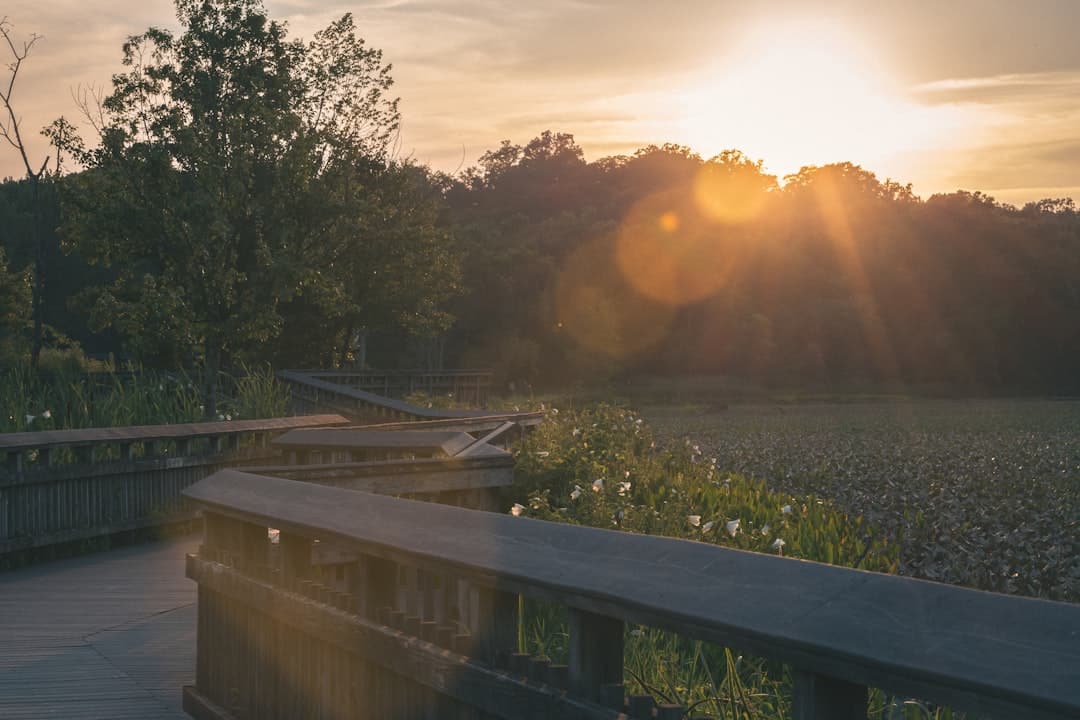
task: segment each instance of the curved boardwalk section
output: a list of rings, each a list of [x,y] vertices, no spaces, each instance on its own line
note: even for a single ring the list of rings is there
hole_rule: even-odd
[[[180,710],[181,686],[194,680],[196,586],[184,577],[184,554],[195,550],[198,541],[190,537],[89,555],[0,574],[0,719],[17,720],[33,718],[179,720],[189,718]]]

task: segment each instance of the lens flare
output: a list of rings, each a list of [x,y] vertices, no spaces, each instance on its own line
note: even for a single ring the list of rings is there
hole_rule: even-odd
[[[647,297],[673,307],[685,305],[702,300],[718,291],[729,279],[731,264],[723,249],[724,228],[707,222],[694,207],[693,200],[685,193],[656,195],[647,198],[631,209],[618,232],[615,254],[618,268],[627,282],[640,293]]]
[[[739,173],[732,172],[708,162],[697,173],[693,182],[693,194],[698,210],[709,219],[718,222],[735,224],[748,222],[757,218],[763,209],[767,198],[762,177],[741,177]]]
[[[627,283],[617,269],[614,257],[615,244],[611,238],[586,242],[568,257],[557,279],[555,300],[558,328],[570,334],[580,346],[607,357],[627,358],[647,350],[666,336],[674,314],[672,308],[642,295]]]

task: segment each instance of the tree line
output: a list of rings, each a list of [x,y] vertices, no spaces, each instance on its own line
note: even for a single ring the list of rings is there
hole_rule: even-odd
[[[981,392],[1075,392],[1080,389],[1080,219],[1071,200],[1045,200],[1016,208],[968,191],[917,198],[910,188],[848,163],[805,168],[782,181],[735,149],[706,160],[683,146],[662,145],[588,162],[570,134],[547,132],[521,146],[507,141],[456,176],[437,172],[394,153],[400,116],[389,64],[360,38],[348,14],[305,41],[295,39],[254,0],[176,0],[180,33],[153,28],[128,40],[108,94],[83,98],[92,137],[84,141],[63,118],[46,129],[56,158],[51,167],[26,161],[27,176],[0,183],[0,364],[37,359],[41,349],[73,347],[129,358],[149,367],[224,367],[250,361],[292,366],[443,364],[494,367],[502,380],[548,386],[604,381],[637,374],[723,374],[771,384],[824,387],[860,382]]]

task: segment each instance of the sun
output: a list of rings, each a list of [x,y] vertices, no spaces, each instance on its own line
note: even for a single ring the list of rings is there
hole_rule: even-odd
[[[805,165],[847,161],[873,166],[898,153],[935,144],[951,124],[932,108],[922,107],[906,99],[871,48],[866,47],[849,28],[816,21],[772,21],[746,29],[738,42],[689,83],[677,98],[676,131],[686,144],[708,156],[725,148],[738,148],[752,157],[764,159],[769,170],[783,176]]]

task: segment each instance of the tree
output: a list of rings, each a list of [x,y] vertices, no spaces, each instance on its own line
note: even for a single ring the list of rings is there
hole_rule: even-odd
[[[69,239],[89,257],[116,268],[117,281],[86,298],[98,325],[118,328],[139,356],[173,364],[195,351],[205,365],[206,414],[214,414],[218,371],[229,355],[275,338],[282,326],[281,307],[320,272],[321,247],[339,224],[327,185],[345,178],[357,159],[384,155],[398,125],[397,102],[385,96],[393,81],[379,51],[367,48],[357,36],[350,15],[345,15],[306,43],[288,40],[285,26],[269,19],[259,0],[176,0],[180,35],[156,27],[128,40],[123,49],[124,72],[113,77],[112,91],[100,106],[100,146],[81,156],[88,169],[78,179],[65,226]]]
[[[0,35],[11,59],[7,66],[8,74],[6,82],[0,81],[0,103],[4,115],[0,120],[0,135],[18,154],[23,164],[27,181],[30,185],[32,201],[31,243],[33,250],[33,267],[31,287],[31,308],[32,324],[31,363],[36,368],[42,347],[45,276],[45,257],[41,193],[42,182],[49,180],[48,167],[51,158],[46,156],[40,166],[31,163],[20,120],[15,110],[13,98],[17,80],[24,61],[28,58],[33,47],[42,36],[34,34],[28,39],[20,43],[15,40],[11,25],[6,17],[0,17]],[[67,144],[72,128],[64,119],[60,118],[42,132],[60,147]],[[57,152],[55,174],[60,172],[61,154]]]

